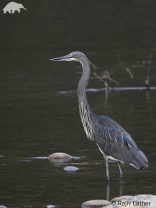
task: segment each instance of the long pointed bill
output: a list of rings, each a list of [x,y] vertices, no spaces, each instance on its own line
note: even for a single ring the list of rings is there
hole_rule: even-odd
[[[50,59],[50,61],[70,61],[74,60],[74,58],[68,55],[60,57],[58,57]]]

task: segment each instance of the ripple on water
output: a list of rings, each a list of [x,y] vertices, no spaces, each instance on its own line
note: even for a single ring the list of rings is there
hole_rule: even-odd
[[[148,89],[149,90],[148,88],[144,86],[137,87],[133,86],[135,87],[131,86],[133,87],[109,87],[108,92],[114,91],[118,92],[123,91],[144,91]],[[85,91],[90,92],[102,92],[106,90],[105,88],[89,88]],[[76,93],[76,90],[70,90],[66,91],[58,91],[57,94],[68,95]],[[150,90],[156,90],[156,87],[152,86],[154,87],[150,87]]]

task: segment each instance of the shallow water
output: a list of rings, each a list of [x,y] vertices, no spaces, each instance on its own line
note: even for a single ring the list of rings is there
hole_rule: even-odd
[[[38,6],[32,1],[22,1],[30,11],[26,13],[22,13],[20,17],[16,14],[11,17],[0,14],[2,31],[0,41],[1,45],[0,52],[1,56],[0,63],[1,67],[0,74],[0,112],[0,170],[0,204],[13,208],[45,207],[49,205],[55,205],[59,207],[78,208],[83,201],[91,199],[106,199],[105,168],[103,159],[95,144],[86,139],[79,117],[76,92],[77,84],[80,77],[81,68],[79,64],[61,63],[53,63],[48,60],[50,58],[65,54],[74,50],[80,50],[86,53],[92,62],[96,64],[102,70],[106,69],[111,71],[111,76],[120,83],[120,86],[111,85],[106,98],[103,84],[91,77],[87,93],[89,102],[94,112],[111,116],[123,126],[133,137],[139,146],[146,154],[149,160],[149,169],[142,172],[131,167],[123,166],[126,182],[121,188],[119,184],[118,170],[115,164],[111,163],[110,199],[119,195],[122,187],[124,195],[146,193],[155,194],[156,184],[155,174],[156,170],[155,158],[156,136],[155,126],[156,122],[156,101],[155,82],[156,78],[154,54],[151,66],[143,64],[143,60],[147,60],[152,49],[155,45],[155,38],[156,32],[154,16],[155,12],[154,8],[145,2],[141,4],[138,0],[135,4],[130,3],[118,4],[108,1],[101,3],[78,1],[73,2],[49,1],[38,1]],[[55,152],[65,152],[81,159],[57,166],[47,161],[47,156]],[[120,67],[117,61],[117,53],[120,53],[124,67],[130,67],[134,74],[133,81]],[[147,90],[144,84],[147,67],[151,67],[151,90]],[[79,171],[69,174],[63,170],[66,165],[79,167]],[[147,7],[151,17],[145,17]],[[138,12],[143,15],[138,18]]]

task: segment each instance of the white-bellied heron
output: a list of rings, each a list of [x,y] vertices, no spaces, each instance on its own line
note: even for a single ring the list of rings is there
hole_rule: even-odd
[[[111,118],[107,116],[103,115],[97,115],[93,113],[88,103],[86,93],[86,89],[90,76],[90,67],[91,63],[84,53],[76,51],[64,56],[51,59],[49,60],[56,61],[75,61],[81,63],[83,72],[80,81],[79,81],[77,90],[79,110],[81,120],[86,134],[88,139],[94,141],[102,154],[105,160],[106,168],[106,179],[108,182],[110,178],[109,171],[109,161],[113,161],[117,162],[119,168],[120,176],[121,182],[123,178],[123,173],[119,163],[125,163],[130,165],[140,170],[144,169],[148,167],[148,160],[144,153],[140,150],[135,142],[132,138],[130,134],[125,130],[115,121]]]

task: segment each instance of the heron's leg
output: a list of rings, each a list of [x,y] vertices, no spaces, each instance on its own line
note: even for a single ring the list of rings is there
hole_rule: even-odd
[[[105,158],[106,172],[106,182],[108,183],[110,179],[109,170],[109,163],[107,158]]]
[[[120,182],[123,183],[124,182],[123,171],[122,171],[119,161],[118,163],[117,161],[119,170],[120,176]]]
[[[123,190],[124,186],[123,188],[124,183],[120,183],[120,185],[119,196],[122,196],[123,194]]]
[[[107,183],[106,186],[106,200],[110,201],[110,183]]]

